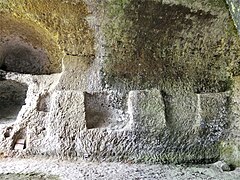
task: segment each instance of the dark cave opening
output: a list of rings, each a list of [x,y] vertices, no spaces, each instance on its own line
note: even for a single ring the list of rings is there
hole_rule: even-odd
[[[32,45],[25,42],[16,36],[15,38],[11,38],[3,41],[0,45],[0,69],[10,72],[16,72],[26,74],[33,74],[37,75],[44,74],[48,74],[52,73],[51,70],[51,64],[48,57],[46,53],[43,49],[35,47],[32,46]]]
[[[0,124],[2,124],[12,122],[17,119],[18,114],[22,107],[25,103],[26,95],[28,87],[27,85],[16,81],[10,80],[1,80],[0,83]]]

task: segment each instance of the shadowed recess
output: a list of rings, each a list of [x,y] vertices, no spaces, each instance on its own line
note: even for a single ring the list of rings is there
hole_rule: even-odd
[[[94,37],[93,30],[89,26],[86,18],[89,13],[85,2],[80,0],[76,1],[54,0],[37,0],[39,1],[31,0],[8,0],[7,7],[15,12],[18,16],[26,18],[31,20],[35,22],[42,27],[46,28],[54,37],[61,50],[67,54],[80,56],[82,55],[86,56],[90,56],[94,55],[94,47],[93,49],[94,41]]]
[[[18,114],[21,108],[25,103],[26,94],[27,90],[27,85],[11,80],[2,80],[4,81],[0,81],[0,124],[3,123],[11,122],[15,120],[16,120]]]
[[[0,16],[1,27],[0,34],[0,68],[5,70],[10,71],[28,74],[49,74],[54,73],[61,72],[61,58],[62,54],[55,40],[51,37],[47,31],[35,25],[31,24],[31,22],[14,17],[8,14],[1,13]]]

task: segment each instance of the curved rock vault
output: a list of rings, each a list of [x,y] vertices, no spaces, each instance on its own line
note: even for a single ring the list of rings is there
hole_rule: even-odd
[[[229,12],[227,3],[223,0],[216,2],[212,0],[195,1],[189,0],[106,0],[101,1],[83,0],[66,1],[62,0],[2,0],[0,6],[0,152],[9,155],[31,155],[54,156],[62,158],[115,161],[166,163],[202,163],[223,160],[235,165],[239,164],[238,138],[240,130],[238,119],[239,109],[239,87],[240,39]],[[234,17],[238,15],[234,9],[234,4],[228,3]],[[5,120],[11,115],[11,121]],[[234,18],[237,27],[239,22]]]

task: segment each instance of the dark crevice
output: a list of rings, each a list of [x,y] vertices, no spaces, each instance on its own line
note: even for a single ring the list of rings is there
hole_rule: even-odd
[[[50,99],[50,95],[47,91],[47,93],[39,95],[39,97],[37,105],[37,109],[38,111],[49,112],[50,110],[50,102],[51,104]]]
[[[18,114],[22,107],[25,103],[26,96],[27,90],[28,88],[26,84],[23,84],[16,81],[10,80],[3,80],[1,81],[0,82],[0,123],[7,123],[16,120]]]
[[[168,127],[172,127],[172,111],[171,104],[172,96],[167,94],[165,91],[161,91],[161,95],[162,95],[165,108],[164,109],[165,113],[165,117],[166,123]]]

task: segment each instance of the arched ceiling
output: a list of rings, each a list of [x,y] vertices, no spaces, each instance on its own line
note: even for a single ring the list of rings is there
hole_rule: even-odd
[[[41,74],[48,74],[57,72],[61,72],[61,51],[55,39],[50,36],[47,30],[34,25],[31,21],[23,19],[18,18],[10,14],[6,13],[1,13],[0,16],[1,27],[0,36],[0,58],[4,69],[10,71],[14,71],[22,73]]]
[[[1,61],[7,58],[8,61],[17,61],[22,59],[24,67],[31,62],[32,63],[40,67],[33,67],[33,72],[19,69],[15,71],[36,74],[47,74],[57,72],[61,72],[61,60],[64,54],[67,54],[77,56],[94,56],[94,40],[93,33],[86,20],[88,13],[87,6],[81,1],[73,2],[54,0],[49,1],[47,0],[7,0],[0,2],[0,8],[1,12],[0,17],[1,26],[0,33],[0,45]],[[8,63],[4,66],[14,66],[13,62]],[[6,69],[12,71],[14,68],[7,67]],[[16,66],[21,66],[19,61]]]

